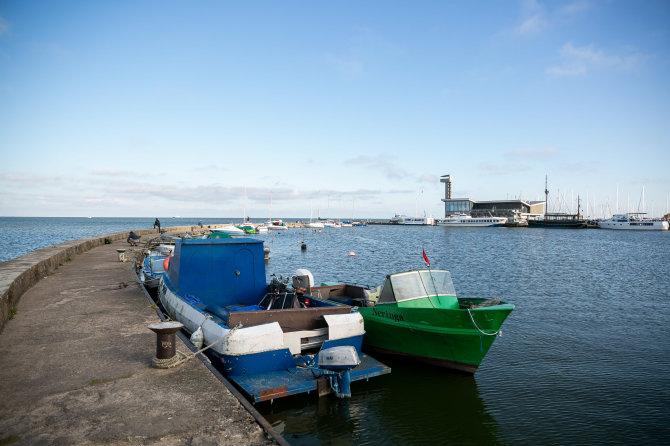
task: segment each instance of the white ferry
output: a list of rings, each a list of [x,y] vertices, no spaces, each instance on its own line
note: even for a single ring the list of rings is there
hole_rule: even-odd
[[[465,214],[455,214],[446,217],[443,219],[438,219],[436,224],[440,226],[455,227],[495,227],[504,226],[507,222],[507,218],[503,217],[475,217]]]

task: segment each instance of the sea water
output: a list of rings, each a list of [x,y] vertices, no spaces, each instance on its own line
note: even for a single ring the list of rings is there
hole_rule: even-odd
[[[154,218],[119,218],[55,217],[0,217],[0,263],[45,247],[77,239],[104,235],[119,232],[153,228]],[[159,218],[163,227],[197,225],[200,221],[208,225],[231,223],[237,220],[230,218],[211,218],[207,219],[187,218]]]
[[[295,230],[269,237],[266,243],[273,253],[267,269],[291,275],[295,268],[309,268],[317,281],[347,281],[373,285],[381,284],[387,274],[426,266],[421,254],[424,249],[433,268],[450,270],[459,296],[498,297],[517,306],[502,326],[503,336],[497,339],[474,377],[416,363],[377,357],[392,367],[392,374],[352,384],[352,398],[347,400],[309,395],[257,405],[262,414],[294,445],[333,444],[387,445],[392,444],[667,444],[670,434],[670,348],[665,331],[670,321],[670,232],[647,232],[521,228],[469,228],[370,226],[316,231]],[[303,240],[308,247],[304,253],[299,249]]]
[[[421,253],[424,249],[433,268],[450,270],[459,296],[498,297],[516,306],[474,377],[426,365],[377,357],[392,367],[392,374],[352,383],[351,399],[301,395],[255,406],[292,445],[337,444],[385,445],[392,444],[553,444],[665,444],[670,436],[670,349],[665,331],[670,321],[670,232],[650,232],[524,228],[455,228],[370,225],[366,227],[315,230],[293,229],[256,235],[271,250],[266,273],[288,277],[299,268],[309,268],[317,281],[345,281],[378,286],[391,273],[426,266]],[[0,253],[11,258],[34,249],[74,238],[152,227],[154,219],[0,219]],[[199,219],[161,219],[163,226],[196,225]],[[230,223],[232,219],[207,220],[203,224]]]

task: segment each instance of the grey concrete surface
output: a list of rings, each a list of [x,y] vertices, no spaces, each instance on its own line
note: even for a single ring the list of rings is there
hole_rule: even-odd
[[[156,335],[146,327],[160,319],[144,295],[131,270],[131,262],[118,262],[117,248],[126,248],[129,256],[133,255],[123,236],[112,243],[66,256],[63,260],[54,262],[52,271],[35,269],[41,276],[22,295],[16,304],[17,312],[6,324],[0,336],[0,444],[67,444],[256,445],[272,444],[266,433],[248,411],[207,368],[196,358],[175,369],[160,370],[150,367],[156,348]],[[177,349],[188,353],[186,346],[178,339]]]
[[[51,246],[35,251],[15,259],[0,263],[0,333],[8,318],[11,309],[15,307],[23,293],[44,277],[53,272],[62,264],[75,255],[89,250],[98,246],[104,245],[106,239],[113,241],[127,240],[128,231],[94,237],[74,240]],[[193,232],[198,230],[198,226],[182,226],[169,228],[172,233],[183,232]],[[134,230],[139,236],[157,236],[157,229]]]

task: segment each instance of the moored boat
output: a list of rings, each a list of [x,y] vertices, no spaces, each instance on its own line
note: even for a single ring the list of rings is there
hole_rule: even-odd
[[[266,222],[264,226],[269,230],[287,230],[288,226],[280,219],[276,219],[278,220],[271,220],[267,222]]]
[[[426,363],[471,373],[476,372],[500,331],[501,325],[515,306],[495,299],[457,297],[449,271],[424,269],[408,271],[389,275],[383,285],[376,291],[361,286],[346,284],[328,284],[311,288],[310,295],[344,304],[357,306],[365,321],[366,333],[363,347],[368,351],[395,355]]]
[[[508,219],[504,217],[473,217],[467,214],[458,214],[450,215],[442,219],[436,220],[436,225],[448,227],[498,227],[503,226],[507,223]]]
[[[242,230],[245,234],[257,234],[258,232],[255,226],[249,223],[245,224],[240,224],[236,225],[237,228]]]
[[[581,214],[548,213],[547,213],[543,217],[532,219],[527,219],[528,227],[535,228],[549,228],[572,229],[580,229],[587,228],[587,221],[583,218]]]
[[[245,231],[233,225],[227,225],[219,227],[218,227],[214,229],[210,229],[210,232],[215,232],[226,233],[232,236],[240,236],[245,234]]]
[[[164,263],[165,259],[174,252],[174,241],[166,236],[162,236],[157,238],[149,240],[145,245],[143,249],[143,254],[137,265],[137,270],[140,281],[147,289],[148,291],[152,292],[156,290],[160,282],[161,277],[165,274]]]
[[[294,293],[284,280],[274,278],[270,284],[266,284],[263,241],[245,238],[226,238],[222,239],[185,239],[177,241],[174,256],[170,258],[167,271],[159,287],[159,299],[164,310],[171,318],[182,323],[190,334],[201,332],[206,344],[213,345],[208,351],[209,358],[221,372],[240,387],[253,402],[264,401],[314,390],[322,391],[331,389],[340,396],[347,396],[347,382],[364,379],[390,372],[388,367],[360,351],[364,333],[362,315],[348,306],[343,306],[313,298],[307,299]],[[340,364],[343,370],[333,370],[337,365],[322,366],[319,357],[329,358],[335,347],[346,347],[348,358],[357,357],[345,364]]]
[[[579,195],[577,198],[577,214],[559,213],[548,213],[548,186],[547,179],[545,176],[545,198],[544,215],[537,218],[528,218],[527,223],[529,228],[547,228],[570,229],[582,229],[587,228],[587,222],[580,213],[580,204]]]
[[[628,213],[624,214],[614,214],[611,218],[604,220],[598,222],[598,226],[603,229],[626,230],[655,230],[660,231],[669,229],[669,224],[667,220],[653,219],[645,217],[647,213]]]
[[[431,226],[435,224],[435,219],[432,217],[409,217],[405,215],[397,215],[397,213],[391,221],[392,224],[405,225],[426,225]]]

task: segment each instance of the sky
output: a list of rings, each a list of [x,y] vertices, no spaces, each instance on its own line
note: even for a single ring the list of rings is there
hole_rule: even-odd
[[[443,217],[445,188],[439,176],[453,174],[452,197],[480,200],[543,200],[547,177],[550,211],[575,211],[578,196],[583,214],[606,217],[616,211],[646,211],[657,217],[666,212],[670,181],[670,1],[656,1],[391,1],[75,1],[0,0],[0,216],[188,217],[321,218],[390,218],[397,214]]]

